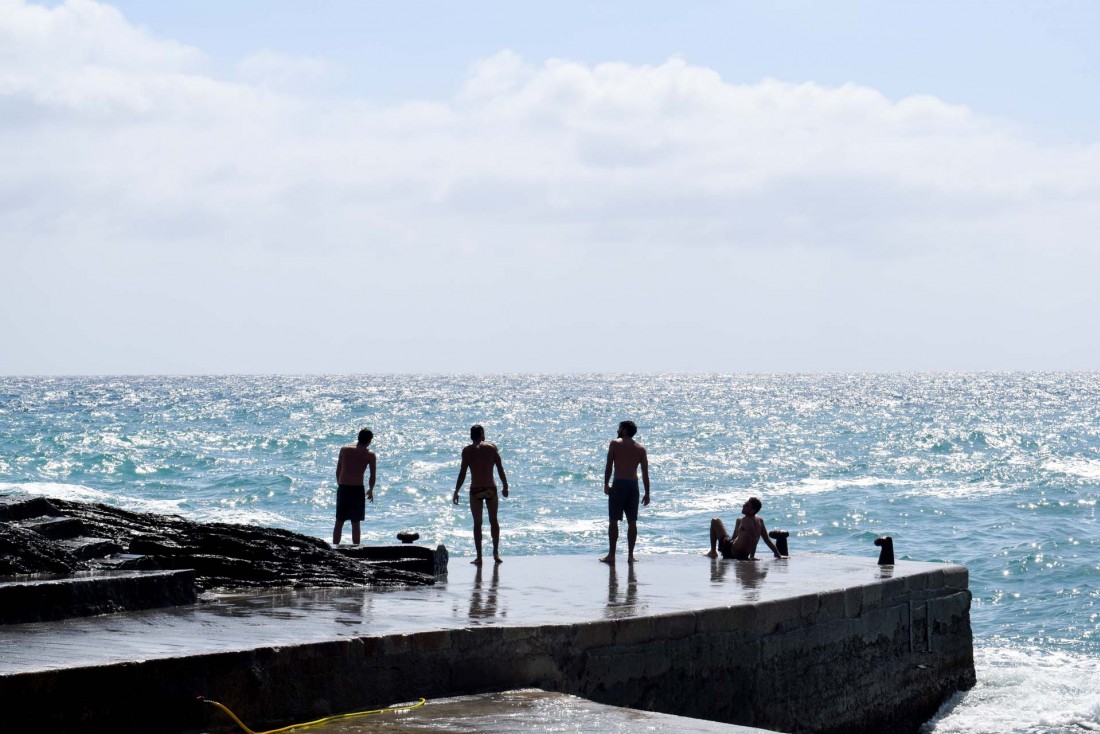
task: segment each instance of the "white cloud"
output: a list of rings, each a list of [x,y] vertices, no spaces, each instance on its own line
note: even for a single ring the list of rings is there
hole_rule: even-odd
[[[0,63],[8,74],[13,71],[34,72],[41,78],[48,78],[52,73],[84,68],[102,67],[139,73],[192,72],[205,64],[204,57],[198,50],[170,40],[156,38],[145,30],[130,23],[114,7],[89,0],[70,0],[53,8],[28,4],[22,0],[0,0]]]
[[[237,66],[237,72],[242,81],[261,87],[278,91],[308,93],[329,87],[337,78],[337,71],[332,65],[320,59],[285,56],[269,50],[261,50],[242,60]]]
[[[20,300],[55,287],[62,314],[94,301],[97,329],[171,327],[269,360],[272,369],[349,369],[296,356],[258,344],[273,337],[260,315],[274,313],[304,334],[339,308],[341,279],[359,271],[385,301],[386,323],[375,330],[399,350],[410,327],[441,344],[456,342],[448,329],[427,323],[435,312],[448,312],[485,272],[509,276],[508,285],[494,287],[509,304],[489,337],[456,341],[472,354],[505,337],[533,351],[550,339],[576,339],[583,352],[606,331],[585,313],[615,307],[615,299],[599,291],[617,270],[649,294],[677,292],[676,302],[653,296],[666,326],[702,340],[696,315],[723,309],[736,288],[757,321],[750,349],[766,349],[770,335],[787,332],[825,349],[829,340],[804,334],[799,313],[820,309],[821,329],[844,329],[862,311],[846,295],[863,286],[873,298],[900,299],[899,342],[960,351],[949,323],[930,330],[917,312],[977,300],[1000,298],[1001,289],[1062,262],[1078,273],[1100,264],[1092,233],[1100,230],[1100,146],[1043,147],[1026,140],[1012,125],[927,96],[890,100],[872,88],[769,81],[736,85],[679,57],[654,66],[552,60],[534,65],[507,51],[475,62],[455,99],[387,104],[312,94],[334,71],[326,62],[260,51],[240,63],[235,80],[214,76],[200,51],[136,28],[110,6],[77,0],[52,8],[0,0],[0,254],[18,283],[0,298],[0,327],[17,350],[0,361],[0,371],[37,371],[33,355],[41,349],[46,370],[64,371],[65,350],[52,346],[64,324],[44,312],[15,324]],[[191,363],[168,338],[162,336],[134,370],[218,369],[216,358]],[[1014,329],[1044,330],[1008,307],[993,325],[987,350],[1010,357]],[[665,360],[656,367],[719,369],[741,351],[710,343],[703,362]],[[423,347],[411,361],[391,360],[389,369],[448,369],[438,348]],[[965,268],[937,283],[893,278],[899,268],[937,280],[943,267]],[[340,342],[338,329],[321,326],[315,337],[327,350]],[[557,319],[531,333],[531,316],[549,305]],[[842,366],[844,355],[834,350],[832,363],[790,364],[789,369]],[[1049,318],[1098,305],[1086,295]],[[263,369],[262,363],[236,360],[223,369]],[[110,353],[126,357],[126,340],[114,336]],[[1070,358],[1095,362],[1100,356],[1074,347]],[[753,305],[780,297],[786,304],[756,312]],[[831,282],[816,277],[831,261],[838,266]],[[668,283],[670,277],[706,283],[703,289]],[[579,357],[559,367],[600,368]],[[777,364],[732,364],[725,369],[776,368]],[[1065,289],[1050,283],[1042,291],[1057,300]],[[538,369],[518,359],[498,369]],[[871,334],[889,331],[871,315]],[[639,256],[624,265],[622,251]]]
[[[492,57],[476,61],[471,64],[462,92],[462,97],[474,104],[482,104],[488,100],[511,93],[519,86],[529,80],[536,71],[527,65],[520,56],[509,50],[502,50]]]

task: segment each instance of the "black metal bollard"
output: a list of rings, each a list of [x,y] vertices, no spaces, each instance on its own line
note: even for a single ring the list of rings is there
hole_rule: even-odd
[[[397,538],[403,543],[411,543],[420,538],[419,533],[411,529],[407,529],[397,534]]]
[[[789,537],[789,532],[780,530],[771,530],[768,534],[775,542],[780,554],[785,557],[789,555],[787,538]]]
[[[892,536],[883,536],[878,538],[874,541],[874,545],[881,547],[878,561],[878,565],[894,565],[894,554]]]

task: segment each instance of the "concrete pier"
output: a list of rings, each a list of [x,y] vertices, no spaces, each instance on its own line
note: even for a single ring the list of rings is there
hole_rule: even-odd
[[[0,730],[30,726],[49,731],[77,731],[89,725],[114,732],[229,730],[196,696],[218,699],[257,729],[395,702],[533,687],[575,695],[599,703],[790,732],[913,732],[955,691],[974,685],[967,570],[961,566],[908,562],[879,567],[872,558],[802,555],[787,560],[727,561],[695,556],[643,556],[638,564],[609,567],[588,556],[509,557],[504,564],[476,569],[460,558],[451,559],[448,577],[431,587],[384,590],[328,590],[224,599],[188,607],[0,627]]]

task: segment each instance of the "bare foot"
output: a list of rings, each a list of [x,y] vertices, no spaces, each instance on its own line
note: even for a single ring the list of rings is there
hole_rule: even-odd
[[[600,562],[610,564],[615,564],[615,557],[610,554],[606,556],[599,559]]]
[[[471,564],[478,566],[481,566],[483,561],[481,557],[480,556],[471,561]]]
[[[706,556],[710,558],[718,558],[718,553],[714,550],[712,550],[704,554]]]
[[[503,559],[498,555],[495,555],[494,558],[495,563],[498,564],[503,563]]]
[[[633,564],[636,562],[636,558],[632,555],[628,555],[628,564]]]

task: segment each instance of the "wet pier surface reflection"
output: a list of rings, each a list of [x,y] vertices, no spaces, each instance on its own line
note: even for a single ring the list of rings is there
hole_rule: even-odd
[[[462,558],[452,558],[448,575],[433,586],[391,590],[333,589],[227,597],[191,606],[43,623],[0,626],[0,675],[211,652],[484,625],[528,626],[565,624],[731,606],[867,584],[882,580],[887,570],[895,578],[945,567],[937,563],[901,562],[891,568],[877,566],[874,555],[863,558],[808,554],[780,560],[769,558],[753,561],[713,560],[700,555],[643,555],[636,564],[599,564],[595,555],[506,557],[504,564],[475,567]]]

